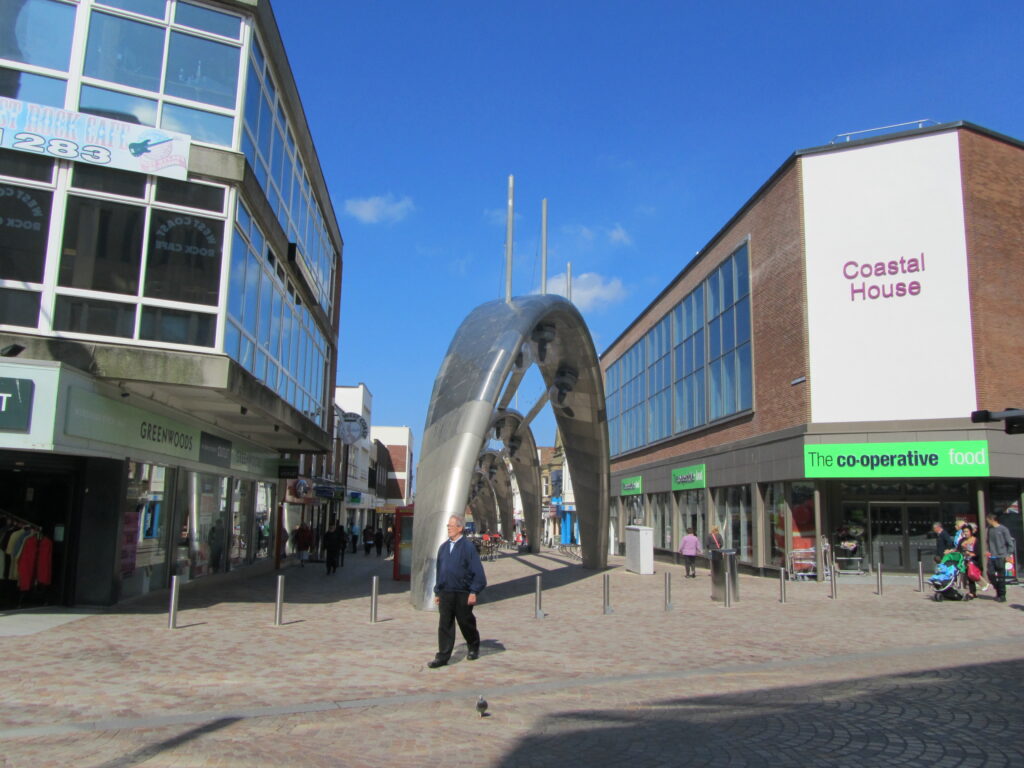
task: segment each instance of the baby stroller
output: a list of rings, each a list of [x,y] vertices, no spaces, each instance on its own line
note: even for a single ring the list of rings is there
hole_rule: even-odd
[[[936,565],[934,574],[928,579],[933,589],[933,599],[937,602],[948,600],[960,601],[964,599],[961,590],[964,586],[963,581],[965,577],[966,565],[964,556],[958,552],[950,552],[943,556],[942,560]]]

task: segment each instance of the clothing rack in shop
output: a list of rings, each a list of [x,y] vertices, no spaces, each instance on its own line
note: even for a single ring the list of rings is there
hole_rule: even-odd
[[[38,524],[31,522],[24,518],[0,508],[0,518],[6,518],[14,522],[20,523],[21,525],[33,528],[37,530],[41,530],[41,528]]]

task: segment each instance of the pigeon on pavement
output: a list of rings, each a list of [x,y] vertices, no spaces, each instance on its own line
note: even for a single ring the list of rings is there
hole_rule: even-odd
[[[488,704],[482,695],[480,695],[476,705],[476,709],[480,715],[481,718],[485,716],[488,708]]]

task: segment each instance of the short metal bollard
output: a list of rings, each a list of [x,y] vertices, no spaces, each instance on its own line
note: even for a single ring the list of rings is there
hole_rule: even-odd
[[[605,615],[612,614],[613,610],[610,603],[610,575],[605,573],[603,580],[603,612]]]
[[[665,572],[664,587],[664,611],[669,612],[673,610],[671,594],[671,573],[667,571]]]
[[[924,592],[924,581],[923,564],[919,559],[918,566],[918,591],[922,593]]]
[[[177,628],[177,623],[179,596],[179,577],[175,574],[171,579],[170,602],[169,606],[168,629],[172,630]]]
[[[780,576],[779,585],[780,595],[779,599],[780,603],[785,604],[786,602],[786,583],[787,573],[786,569],[780,569],[779,576]]]
[[[879,597],[883,595],[883,571],[882,564],[878,562],[876,573],[876,593]]]
[[[379,577],[375,575],[372,577],[371,590],[371,604],[370,623],[377,623],[378,608]]]
[[[831,595],[831,599],[836,600],[838,599],[837,581],[837,573],[833,563],[833,566],[830,570],[830,579]]]
[[[725,588],[724,597],[724,606],[728,608],[732,606],[732,583],[731,574],[727,568],[724,584]]]
[[[274,626],[280,626],[283,622],[283,608],[284,592],[285,578],[284,574],[277,575],[277,586],[275,612]]]
[[[541,576],[536,574],[535,579],[535,619],[543,619],[545,616],[542,609],[542,589]]]

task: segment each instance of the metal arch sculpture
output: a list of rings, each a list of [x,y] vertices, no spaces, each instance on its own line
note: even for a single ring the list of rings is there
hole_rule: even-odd
[[[474,488],[470,495],[469,506],[474,515],[474,519],[479,523],[480,527],[489,530],[497,530],[498,508],[494,488],[483,473],[477,472],[474,476]]]
[[[524,416],[515,410],[505,409],[496,412],[492,428],[496,437],[502,441],[518,487],[522,504],[528,544],[532,553],[539,553],[542,534],[540,505],[541,501],[541,471],[536,442],[529,424],[524,423]]]
[[[505,537],[510,536],[510,532],[514,530],[514,514],[510,471],[504,460],[503,455],[493,451],[485,451],[480,458],[480,468],[492,488],[497,505],[498,519]],[[488,529],[492,533],[497,533],[498,527]]]
[[[437,549],[445,537],[447,517],[464,512],[478,458],[499,411],[506,408],[530,363],[536,363],[544,380],[571,468],[579,520],[584,567],[596,569],[606,565],[608,537],[609,451],[603,380],[592,338],[580,313],[569,301],[554,295],[534,295],[481,304],[466,317],[452,340],[434,384],[425,426],[419,467],[410,600],[419,609],[431,609]],[[531,546],[539,542],[539,531],[530,534]]]

